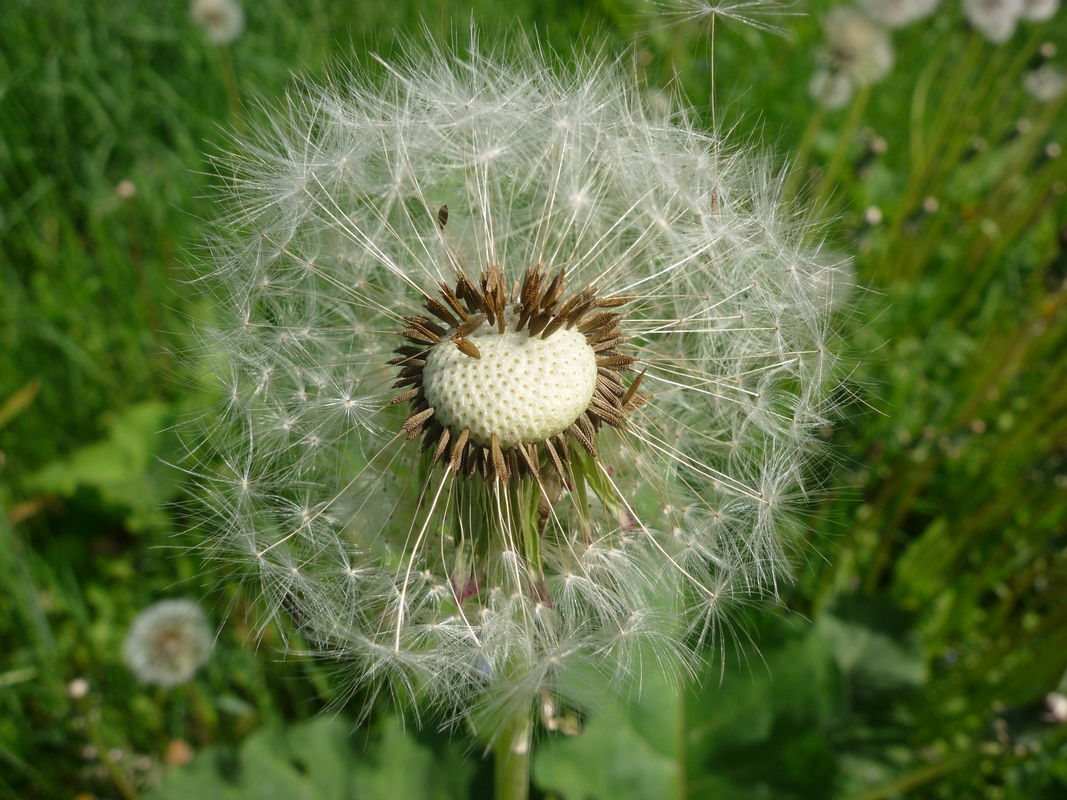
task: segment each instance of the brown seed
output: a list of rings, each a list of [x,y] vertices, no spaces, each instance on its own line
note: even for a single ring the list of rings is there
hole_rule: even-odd
[[[485,321],[487,317],[483,314],[476,314],[471,316],[463,323],[457,327],[454,336],[458,338],[467,337],[481,326]]]
[[[422,391],[421,385],[420,387],[404,392],[398,395],[391,400],[387,405],[396,405],[415,399]]]
[[[596,363],[598,367],[604,367],[614,369],[627,369],[637,360],[635,357],[627,355],[616,355],[612,356],[596,357]]]
[[[431,466],[436,466],[436,465],[443,455],[448,445],[451,435],[448,428],[444,428],[438,440],[432,460]]]
[[[458,437],[452,449],[449,466],[454,472],[458,472],[461,464],[465,448],[469,435],[469,430],[465,428]]]
[[[530,452],[525,445],[521,442],[516,445],[516,449],[522,458],[527,470],[529,474],[536,475],[539,471],[536,455],[536,445],[530,444]]]
[[[594,441],[588,437],[584,431],[579,426],[576,422],[570,426],[569,431],[582,446],[592,457],[597,458],[597,455]]]
[[[508,470],[500,445],[497,435],[494,433],[491,439],[491,453],[493,477],[505,482],[509,479]]]
[[[620,334],[603,342],[595,343],[590,343],[595,353],[603,353],[604,351],[611,350],[624,341],[625,337]]]
[[[601,297],[597,298],[594,305],[599,308],[615,308],[626,304],[636,299],[634,296],[628,296],[619,295],[615,296]]]
[[[566,484],[567,480],[567,476],[564,470],[563,464],[551,439],[545,439],[543,443],[548,454],[549,459],[563,483]]]
[[[566,269],[564,266],[557,274],[541,299],[540,304],[542,309],[549,310],[559,299],[563,291]]]
[[[433,345],[441,343],[441,338],[420,328],[410,327],[403,330],[400,334],[413,341],[421,342]]]
[[[593,306],[595,299],[589,298],[576,306],[567,316],[567,325],[568,329],[574,326]]]
[[[647,371],[647,366],[634,380],[626,391],[621,400],[621,404],[624,409],[631,403]],[[635,408],[638,406],[632,406]]]
[[[407,440],[411,440],[417,437],[421,431],[425,422],[433,416],[434,412],[434,408],[428,408],[417,413],[413,412],[405,421],[402,426],[404,430],[408,432]]]
[[[549,313],[545,312],[538,315],[536,315],[530,320],[529,327],[530,336],[533,337],[541,333],[553,319]]]
[[[424,452],[430,448],[439,438],[444,429],[435,418],[430,420],[424,429],[423,436],[420,446],[420,452]]]
[[[421,376],[411,376],[395,381],[391,388],[398,389],[417,384],[421,384]]]
[[[419,316],[420,317],[404,317],[403,321],[411,327],[417,328],[434,335],[438,337],[443,337],[446,331],[438,324],[427,318]]]
[[[578,330],[583,333],[587,333],[603,328],[610,331],[616,327],[620,316],[611,312],[604,311],[600,311],[582,320],[578,325]]]
[[[449,307],[458,314],[461,319],[465,320],[467,317],[467,312],[460,303],[455,291],[444,282],[439,282],[439,286],[441,293]]]
[[[428,311],[451,327],[456,327],[460,324],[456,317],[451,313],[446,305],[435,298],[427,297],[424,304]]]
[[[443,230],[447,223],[449,215],[448,207],[446,203],[438,210],[437,217],[438,226]]]
[[[458,350],[465,355],[471,358],[480,359],[481,355],[479,349],[468,339],[462,338],[458,338],[454,340]]]
[[[389,360],[387,363],[394,366],[421,367],[425,366],[426,360],[421,358],[417,358],[409,356],[402,356]]]

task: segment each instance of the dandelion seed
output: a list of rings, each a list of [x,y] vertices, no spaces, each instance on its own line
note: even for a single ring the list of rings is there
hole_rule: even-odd
[[[243,33],[245,21],[243,8],[237,0],[192,0],[190,7],[190,16],[194,23],[200,26],[212,42],[219,45],[226,45],[232,43]]]
[[[786,32],[782,26],[772,21],[776,18],[794,16],[802,13],[793,10],[796,5],[795,0],[665,0],[653,4],[677,24],[697,24],[709,27],[718,19],[740,23],[766,32],[782,35]]]
[[[269,133],[226,159],[234,206],[210,257],[212,293],[224,322],[203,344],[226,361],[219,392],[237,394],[189,451],[217,454],[202,470],[201,491],[217,555],[247,564],[273,614],[288,614],[315,650],[349,662],[352,682],[417,698],[495,732],[540,706],[551,720],[569,719],[574,677],[598,666],[617,685],[638,674],[643,651],[692,666],[694,642],[714,638],[736,599],[773,592],[788,570],[782,518],[803,489],[804,464],[826,422],[836,369],[831,318],[841,266],[814,247],[809,223],[783,206],[780,178],[765,160],[700,131],[687,114],[652,110],[620,65],[585,56],[571,71],[547,65],[535,46],[521,46],[505,61],[473,47],[465,57],[439,51],[381,65],[381,74],[293,98]]]
[[[969,22],[992,43],[1001,44],[1010,39],[1014,32],[1019,18],[1023,15],[1026,0],[963,0],[963,10]]]
[[[872,19],[891,28],[902,27],[933,14],[939,4],[939,0],[859,0],[859,4]]]
[[[144,610],[134,619],[123,646],[125,660],[138,679],[145,683],[175,686],[190,680],[198,668],[208,661],[212,647],[212,635],[204,613],[196,603],[188,600],[178,599],[157,602]]]

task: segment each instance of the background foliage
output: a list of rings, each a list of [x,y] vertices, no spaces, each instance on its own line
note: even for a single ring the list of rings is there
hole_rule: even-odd
[[[1040,104],[1022,90],[1022,76],[1067,39],[1067,12],[1042,25],[1024,25],[1007,44],[995,48],[965,26],[956,3],[893,35],[897,63],[888,78],[839,111],[820,111],[806,91],[821,45],[819,20],[831,3],[811,1],[783,20],[788,39],[719,23],[715,53],[716,123],[742,139],[760,137],[796,166],[789,190],[832,223],[825,233],[856,265],[858,290],[842,308],[856,367],[840,393],[847,410],[838,429],[824,431],[839,458],[821,468],[826,489],[807,507],[796,580],[777,607],[749,609],[710,656],[706,679],[680,693],[650,678],[631,702],[610,702],[581,722],[581,735],[545,734],[534,758],[535,793],[562,798],[845,798],[1062,797],[1067,791],[1067,727],[1051,722],[1043,705],[1067,669],[1067,165],[1063,100]],[[171,426],[205,405],[197,366],[178,359],[192,323],[206,314],[185,284],[205,219],[213,218],[209,154],[227,146],[229,131],[256,123],[297,74],[321,79],[331,66],[391,52],[404,35],[446,35],[475,18],[488,36],[509,26],[537,31],[561,53],[580,42],[633,53],[649,88],[673,86],[699,108],[710,109],[711,57],[707,29],[686,25],[641,0],[562,2],[466,3],[428,0],[249,4],[244,36],[220,49],[192,24],[185,2],[8,1],[0,6],[0,537],[0,797],[483,797],[489,792],[491,767],[433,724],[402,728],[386,706],[355,726],[359,698],[337,697],[323,665],[281,655],[276,628],[258,635],[256,601],[186,546],[196,537],[172,502],[184,491]],[[189,685],[167,691],[140,686],[121,660],[121,641],[137,610],[167,595],[197,598],[219,629],[213,658]]]

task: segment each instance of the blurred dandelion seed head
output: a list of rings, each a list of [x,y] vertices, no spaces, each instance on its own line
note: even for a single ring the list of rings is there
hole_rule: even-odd
[[[857,85],[862,86],[879,82],[887,75],[893,66],[894,56],[891,42],[888,33],[858,10],[844,6],[836,6],[823,18],[822,25],[825,37],[824,59],[831,70],[846,76]]]
[[[871,19],[890,27],[903,27],[932,14],[939,4],[939,0],[859,0],[859,4]]]
[[[1060,0],[1024,0],[1021,15],[1023,19],[1033,22],[1041,22],[1049,20],[1058,10],[1060,6]]]
[[[809,84],[809,92],[812,98],[829,109],[834,110],[844,107],[852,97],[853,89],[852,82],[846,74],[823,69],[814,74]]]
[[[850,286],[847,266],[821,253],[817,231],[782,202],[780,177],[766,160],[700,130],[688,115],[650,109],[622,64],[587,55],[565,68],[530,43],[490,56],[474,44],[465,56],[438,49],[382,64],[379,75],[355,74],[340,86],[296,92],[259,139],[223,160],[231,192],[231,213],[219,225],[203,279],[217,305],[218,325],[203,341],[219,368],[220,407],[189,446],[199,464],[204,512],[216,555],[248,566],[271,614],[288,616],[314,650],[348,662],[351,681],[467,716],[492,707],[504,719],[547,695],[565,704],[581,699],[573,681],[593,667],[617,685],[635,677],[646,654],[687,664],[748,596],[772,594],[787,571],[786,512],[805,491],[805,467],[827,422],[837,367],[831,314]]]
[[[1049,64],[1044,64],[1029,72],[1024,77],[1024,88],[1033,98],[1043,103],[1051,102],[1061,96],[1067,88],[1067,78],[1062,71]]]
[[[1023,15],[1027,0],[963,0],[964,13],[971,25],[992,43],[1001,44],[1009,40],[1014,33],[1019,18]]]
[[[243,8],[237,0],[192,0],[190,7],[190,16],[194,23],[200,26],[211,41],[219,45],[227,45],[238,39],[244,30],[245,20]]]
[[[169,687],[186,683],[209,658],[212,648],[212,634],[203,611],[196,603],[182,598],[157,602],[143,610],[134,620],[124,642],[123,653],[128,666],[141,682]]]

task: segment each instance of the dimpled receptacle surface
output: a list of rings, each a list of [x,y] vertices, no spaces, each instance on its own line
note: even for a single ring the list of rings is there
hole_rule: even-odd
[[[488,447],[495,432],[502,448],[538,442],[566,430],[586,409],[595,391],[597,375],[596,356],[583,334],[574,329],[559,329],[547,339],[530,336],[526,329],[514,333],[514,320],[509,313],[504,335],[486,323],[468,337],[480,351],[481,358],[472,358],[460,352],[454,342],[446,341],[434,347],[428,354],[423,372],[423,383],[426,400],[435,410],[436,419],[457,434],[467,427],[473,441]]]

